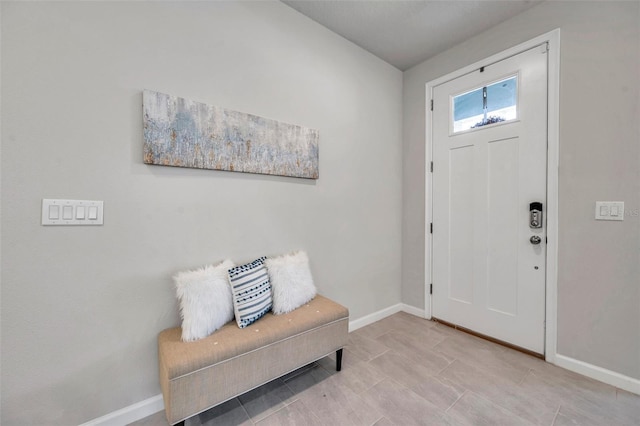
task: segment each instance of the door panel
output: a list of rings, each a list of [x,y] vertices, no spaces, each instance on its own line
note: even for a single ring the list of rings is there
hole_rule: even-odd
[[[466,303],[473,303],[473,271],[470,267],[473,263],[473,217],[465,213],[473,208],[473,183],[474,179],[473,172],[473,146],[466,146],[450,150],[450,190],[451,196],[449,200],[451,213],[450,219],[456,226],[450,228],[450,239],[451,249],[458,255],[450,259],[449,269],[450,281],[449,295],[452,299]]]
[[[519,138],[488,142],[488,224],[487,247],[488,251],[487,262],[487,307],[494,311],[512,315],[517,315],[517,287],[510,284],[518,281],[518,264],[517,235],[512,232],[503,232],[504,229],[516,229],[518,221],[519,180],[518,171],[518,144]]]
[[[547,59],[546,50],[538,47],[435,87],[433,91],[434,108],[432,119],[434,172],[433,177],[433,279],[432,312],[435,317],[539,353],[544,353],[545,227],[534,229],[529,228],[529,203],[536,201],[546,206],[546,179]],[[459,99],[467,93],[470,100],[477,103],[478,88],[491,87],[491,91],[484,89],[484,96],[493,96],[503,87],[518,99],[516,110],[506,113],[507,121],[454,132],[453,115],[454,99]],[[535,246],[529,240],[532,235],[538,235],[543,243]],[[478,118],[460,115],[472,124]],[[457,109],[465,108],[464,102],[458,102]],[[506,110],[493,112],[500,115]]]

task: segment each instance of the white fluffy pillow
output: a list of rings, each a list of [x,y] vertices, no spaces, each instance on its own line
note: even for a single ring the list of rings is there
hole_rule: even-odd
[[[269,258],[265,261],[268,271],[272,288],[273,307],[272,310],[274,314],[282,314],[290,312],[314,298],[317,292],[311,273],[309,266],[309,260],[307,254],[303,251],[299,251],[290,254],[274,258]]]
[[[206,266],[197,270],[182,272],[173,277],[175,282],[177,295],[179,300],[182,320],[182,341],[192,341],[204,338],[234,318],[234,310],[227,270],[235,265],[230,260],[226,260],[216,266]]]

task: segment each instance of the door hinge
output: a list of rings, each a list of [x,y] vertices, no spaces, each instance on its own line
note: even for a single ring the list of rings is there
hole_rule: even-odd
[[[433,294],[433,285],[431,282],[430,287],[430,294]]]
[[[432,160],[430,163],[430,172],[433,173],[434,169],[434,164]]]
[[[433,111],[434,109],[434,102],[432,98],[430,101],[430,110]]]
[[[433,234],[433,223],[430,223],[430,233]]]

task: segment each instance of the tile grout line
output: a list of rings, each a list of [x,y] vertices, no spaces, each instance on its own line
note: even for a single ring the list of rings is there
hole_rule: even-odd
[[[312,369],[314,364],[315,365],[320,365],[316,363],[318,362],[313,362],[303,366],[296,370],[287,374],[287,376],[297,371],[297,374],[291,376],[286,378],[287,379],[281,378],[280,378],[283,382],[284,383],[297,377],[303,374],[308,370]]]
[[[253,421],[250,417],[250,419],[254,425],[265,420],[274,415],[280,411],[288,407],[288,405],[292,404],[292,403],[297,401],[298,400],[294,401],[293,401],[289,404],[285,404],[281,407],[271,413],[258,421],[259,422],[253,422]],[[246,413],[246,408],[245,411]]]
[[[473,393],[476,397],[481,399],[499,408],[515,417],[524,421],[528,424],[533,424],[533,422],[532,422],[526,418],[521,416],[515,412],[502,405],[496,401],[494,401],[490,398],[484,395],[477,392],[472,391],[474,390],[469,390],[469,392]]]
[[[299,393],[294,392],[288,385],[287,383],[283,381],[283,384],[288,391],[292,394],[292,398],[287,398],[287,400],[292,399],[292,400],[288,402],[283,400],[282,402],[283,406],[282,408],[286,407],[300,400]]]
[[[367,361],[368,362],[370,362],[384,355],[388,352],[392,350],[393,349],[387,348],[385,351],[379,354]]]
[[[517,384],[519,386],[521,386],[529,375],[530,375],[533,369],[529,368],[526,373],[525,373],[523,377]]]
[[[557,409],[551,424],[550,426],[553,426],[556,422],[558,416],[561,408],[562,406],[562,404],[560,404]]]
[[[432,347],[433,352],[437,352],[447,355],[445,351],[444,353],[442,350],[436,350],[437,347],[441,345],[448,340],[454,338],[451,336],[444,336],[443,340],[438,343]],[[458,358],[454,358],[454,362],[456,359]]]
[[[381,417],[376,420],[372,423],[371,422],[371,426],[375,426],[378,422],[384,418],[386,417],[383,414]]]
[[[297,392],[293,392],[295,391],[289,386],[288,382],[293,379],[300,376],[303,373],[299,373],[301,374],[298,374],[285,381],[284,379],[283,382],[283,383],[285,386],[289,391],[293,395],[297,398],[296,399],[287,404],[285,404],[285,407],[299,400],[299,396]],[[321,366],[318,367],[322,368]]]
[[[238,402],[247,416],[252,425],[255,425],[256,423],[253,419],[249,414],[246,408],[242,402],[241,402],[239,398],[237,398],[238,400]]]
[[[457,358],[453,358],[453,360],[449,362],[448,363],[447,365],[440,370],[435,374],[432,376],[436,377],[438,376],[447,369],[456,361],[458,360]],[[440,353],[442,353],[441,351]]]
[[[359,392],[354,392],[357,396],[361,397],[361,395],[370,390],[385,380],[388,376],[384,373],[380,373],[380,374],[383,378],[375,382],[373,385],[366,387],[363,391]],[[369,361],[365,361],[365,364],[369,364],[371,362]],[[375,367],[369,366],[375,370]],[[383,415],[381,418],[384,417]],[[379,421],[380,419],[376,420]]]
[[[458,403],[458,401],[470,390],[466,389],[465,389],[463,393],[443,412],[447,413],[454,405]]]

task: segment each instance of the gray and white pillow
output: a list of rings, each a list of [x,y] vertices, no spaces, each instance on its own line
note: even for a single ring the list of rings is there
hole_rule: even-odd
[[[177,297],[179,301],[182,320],[182,341],[193,341],[206,337],[225,324],[233,319],[234,313],[231,293],[227,273],[228,269],[235,265],[231,260],[226,260],[216,266],[206,266],[197,270],[181,272],[173,277],[175,282]]]
[[[236,321],[239,327],[243,328],[251,324],[263,316],[272,309],[272,298],[271,287],[268,273],[264,263],[267,257],[262,257],[247,264],[230,268],[228,272]]]

